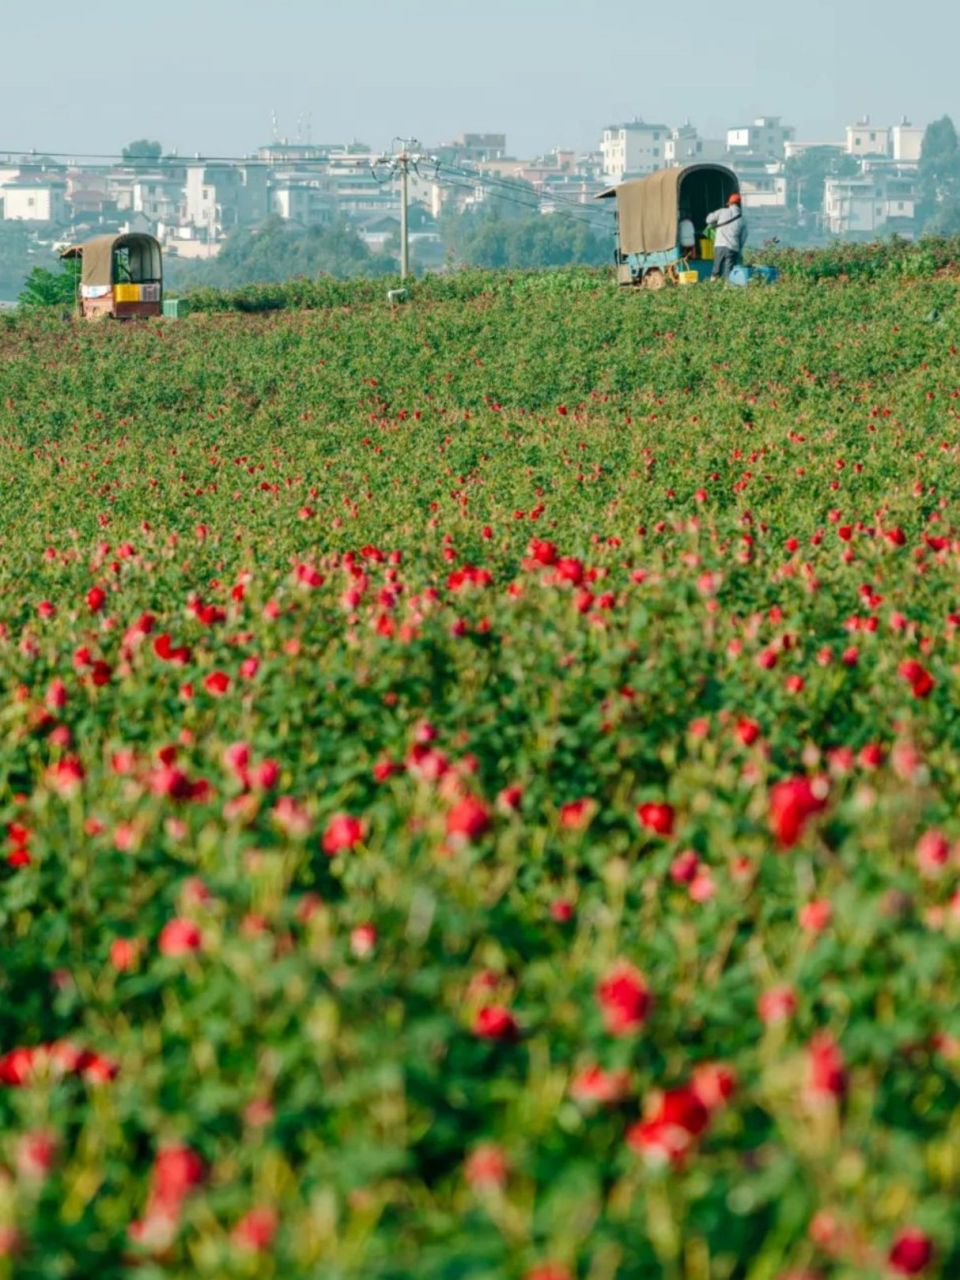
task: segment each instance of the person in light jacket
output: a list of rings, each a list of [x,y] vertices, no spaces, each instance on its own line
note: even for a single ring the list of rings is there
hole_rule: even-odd
[[[741,264],[743,248],[747,240],[747,227],[743,216],[740,194],[733,194],[729,199],[727,206],[708,215],[706,225],[716,227],[715,249],[713,278],[728,281],[732,269]]]
[[[686,209],[681,209],[679,224],[679,245],[682,257],[693,260],[696,256],[696,232],[695,225]]]

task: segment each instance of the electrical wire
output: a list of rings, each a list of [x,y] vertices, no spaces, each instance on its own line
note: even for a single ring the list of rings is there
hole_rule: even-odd
[[[601,220],[601,215],[594,216],[580,215],[566,209],[557,209],[551,216],[578,223],[597,233],[602,233],[608,229]],[[543,216],[543,210],[540,201],[521,200],[515,195],[499,190],[494,190],[490,193],[500,200]],[[478,186],[485,186],[485,182],[457,177],[449,177],[441,173],[436,180],[441,184],[467,190],[476,191]]]
[[[531,184],[519,179],[509,179],[499,175],[487,174],[482,171],[459,165],[443,164],[440,166],[459,175],[474,178],[492,186],[499,186],[506,190],[511,189],[537,195],[540,200],[566,204],[585,210],[591,208],[585,202],[566,193],[546,190],[537,191]]]
[[[574,218],[594,228],[603,228],[609,217],[607,210],[590,211],[590,207],[573,200],[558,200],[553,194],[541,195],[528,185],[490,178],[475,171],[464,170],[454,166],[439,165],[437,181],[443,182],[445,173],[453,173],[462,181],[486,188],[499,197],[525,206],[542,213],[544,203],[561,203],[569,207],[554,210],[555,216],[565,216]]]
[[[604,230],[605,216],[598,209],[594,214],[582,201],[560,192],[539,193],[531,184],[423,156],[411,166],[423,180],[466,189],[482,188],[506,202],[543,214],[543,203],[566,206],[554,209],[552,216],[564,217],[596,230]],[[201,155],[190,157],[174,154],[162,155],[55,151],[0,146],[0,154],[27,164],[47,159],[119,162],[128,165],[147,163],[160,168],[176,168],[199,164],[278,164],[283,162],[263,160],[256,156]],[[321,168],[327,170],[336,153],[327,153],[313,157],[293,157],[289,163],[301,169]],[[377,172],[377,163],[383,158],[371,156],[365,167],[379,187],[394,182],[394,173],[381,178]],[[421,162],[433,167],[434,175],[424,177],[419,168]],[[102,167],[98,164],[77,164],[76,169],[91,169]],[[360,171],[364,166],[361,161],[356,167]],[[277,144],[278,148],[289,144]]]

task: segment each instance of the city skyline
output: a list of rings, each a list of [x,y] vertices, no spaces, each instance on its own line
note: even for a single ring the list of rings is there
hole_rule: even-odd
[[[271,140],[275,111],[281,137],[305,136],[308,123],[315,142],[365,141],[377,150],[400,132],[436,144],[463,130],[506,132],[511,153],[528,156],[561,145],[593,150],[603,126],[638,116],[673,125],[692,118],[704,136],[719,136],[731,123],[773,111],[791,121],[803,141],[830,142],[844,125],[866,114],[879,121],[927,121],[956,109],[949,77],[951,33],[960,35],[960,20],[942,0],[917,0],[910,21],[938,32],[937,41],[926,41],[923,67],[902,56],[902,44],[890,37],[903,12],[887,0],[872,6],[867,24],[822,0],[810,0],[801,23],[774,15],[757,0],[742,0],[737,31],[716,27],[716,7],[694,0],[687,7],[688,24],[650,37],[651,18],[623,0],[611,0],[599,18],[591,5],[556,7],[537,0],[519,6],[493,0],[480,11],[463,0],[413,0],[402,9],[383,0],[356,0],[346,12],[329,12],[297,0],[237,15],[223,0],[209,0],[202,8],[171,0],[158,20],[134,13],[109,0],[75,23],[75,10],[56,0],[41,12],[25,8],[4,16],[7,47],[16,52],[0,85],[0,149],[116,154],[133,137],[150,136],[182,154],[242,155]],[[49,42],[59,13],[71,20],[69,40]]]

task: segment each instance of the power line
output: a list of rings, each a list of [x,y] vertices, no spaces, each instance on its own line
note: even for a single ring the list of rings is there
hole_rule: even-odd
[[[368,171],[379,185],[384,185],[397,175],[401,175],[401,213],[403,209],[403,189],[407,184],[411,168],[423,180],[447,186],[482,188],[506,202],[542,214],[544,202],[566,207],[554,209],[553,216],[564,217],[596,230],[602,230],[605,219],[601,211],[591,212],[590,207],[565,192],[539,192],[531,184],[440,160],[419,150],[420,144],[414,140],[393,139],[402,149],[390,156],[356,153],[351,156],[358,170],[363,170],[365,161]],[[329,169],[331,163],[348,154],[329,151],[313,156],[293,156],[287,161],[262,158],[258,156],[204,155],[197,153],[191,157],[174,154],[160,155],[58,151],[0,146],[0,152],[26,164],[50,159],[116,162],[127,165],[150,164],[160,168],[175,168],[201,164],[256,164],[279,167],[285,164],[300,169]],[[393,169],[389,177],[381,178],[377,170],[387,166]],[[74,165],[78,169],[102,167],[90,163]],[[421,165],[429,171],[426,175],[421,172]]]
[[[288,161],[267,159],[252,155],[204,155],[184,156],[174,153],[159,156],[143,154],[101,153],[42,150],[31,148],[0,147],[0,153],[27,163],[51,159],[75,159],[111,161],[132,165],[143,163],[172,168],[201,164],[260,164],[278,167],[284,164],[307,169],[316,167],[327,169],[331,162],[349,153],[328,152],[312,157],[293,157]],[[476,180],[479,184],[527,193],[540,200],[587,208],[583,202],[562,192],[538,193],[532,185],[520,180],[507,178],[439,160],[434,156],[420,153],[410,162],[420,177],[418,165],[424,163]],[[365,163],[372,171],[378,162],[383,163],[387,157],[356,153],[350,158],[355,159],[357,168],[362,168]],[[76,169],[101,166],[77,165]]]
[[[542,202],[552,202],[565,204],[588,211],[590,207],[583,201],[566,193],[552,191],[545,189],[539,189],[521,179],[512,179],[463,166],[444,163],[441,167],[460,175],[476,179],[488,185],[501,187],[508,190],[512,189],[535,196]]]
[[[459,175],[452,177],[446,176],[441,165],[441,170],[435,180],[442,184],[474,190],[478,187],[487,187],[494,196],[503,201],[529,210],[543,216],[542,202],[536,197],[536,193],[531,191],[532,200],[526,200],[513,193],[517,188],[510,190],[497,189],[494,185],[482,179],[464,178]],[[567,219],[588,227],[595,232],[605,231],[604,215],[599,213],[592,216],[585,210],[583,214],[575,213],[570,209],[564,208],[555,210],[551,216]]]

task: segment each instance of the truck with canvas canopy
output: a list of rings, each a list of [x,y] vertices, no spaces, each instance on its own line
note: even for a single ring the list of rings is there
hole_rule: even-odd
[[[616,199],[617,224],[616,267],[620,285],[658,289],[669,283],[695,283],[712,272],[712,242],[706,237],[707,218],[710,213],[727,205],[730,197],[740,192],[737,175],[726,166],[705,163],[658,171],[646,177],[630,180],[601,192],[596,199]],[[680,244],[680,217],[693,223],[696,248],[691,253]]]
[[[65,249],[60,256],[67,260],[80,260],[81,267],[77,295],[77,309],[80,316],[91,319],[110,317],[120,319],[160,316],[163,311],[163,296],[162,254],[159,242],[152,236],[140,232],[115,235],[104,235]]]

